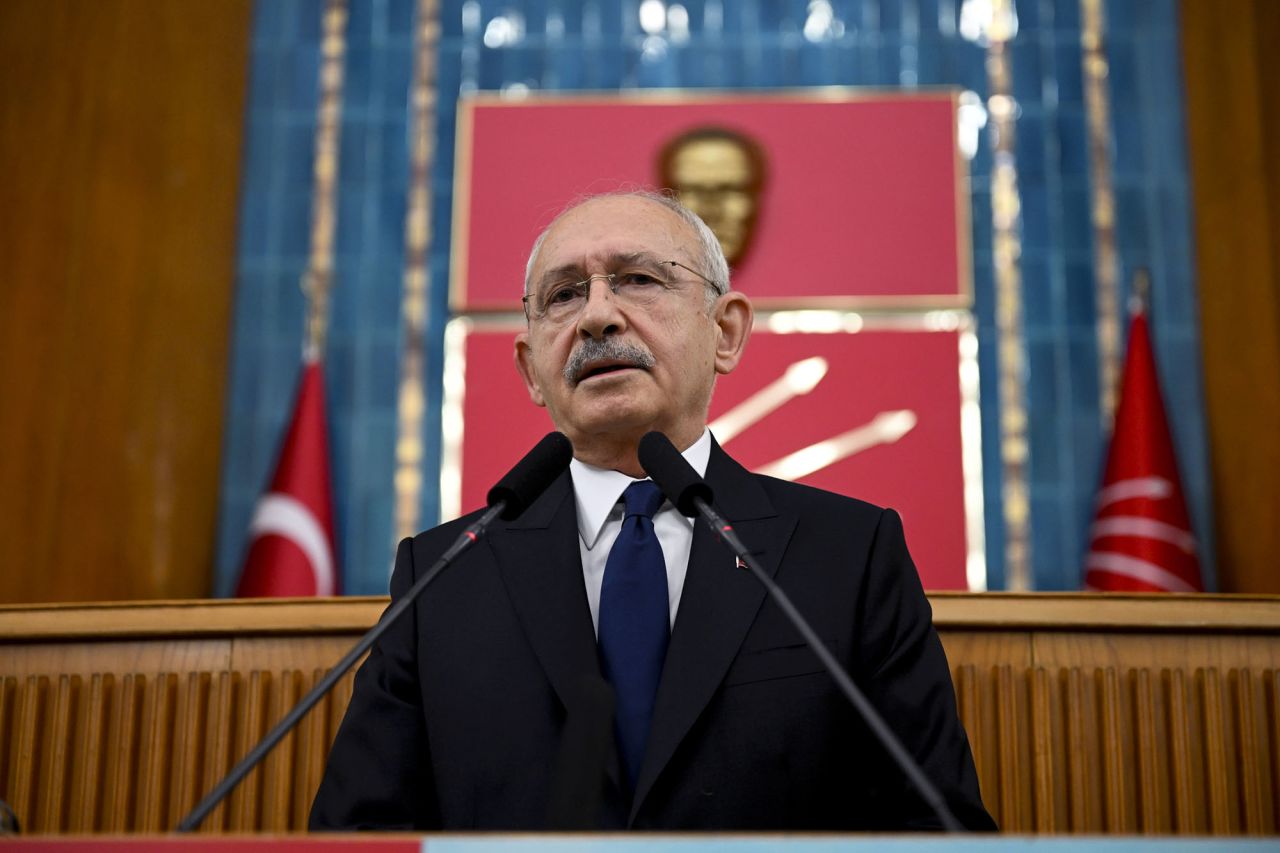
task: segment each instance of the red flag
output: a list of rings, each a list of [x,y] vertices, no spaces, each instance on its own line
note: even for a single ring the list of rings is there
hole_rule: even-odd
[[[338,592],[337,573],[334,556],[332,496],[322,367],[318,361],[310,360],[305,363],[294,412],[269,491],[258,501],[250,528],[250,547],[235,595],[243,597],[274,597],[332,595]]]
[[[1097,506],[1086,563],[1085,588],[1093,590],[1137,592],[1203,592],[1203,583],[1159,385],[1145,314],[1140,310],[1132,317],[1125,368],[1104,480],[1097,499]]]

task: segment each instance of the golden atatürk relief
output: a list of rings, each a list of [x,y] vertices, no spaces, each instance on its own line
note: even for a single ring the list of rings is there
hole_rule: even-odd
[[[761,146],[741,133],[721,127],[708,126],[692,129],[674,138],[663,147],[659,159],[661,185],[676,192],[681,203],[698,214],[718,237],[729,264],[736,266],[745,257],[752,242],[766,170],[766,162]]]

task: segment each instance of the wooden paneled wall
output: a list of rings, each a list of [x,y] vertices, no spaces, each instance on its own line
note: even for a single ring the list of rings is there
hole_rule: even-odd
[[[1030,637],[1031,663],[970,663],[955,652],[957,636],[947,637],[962,718],[972,739],[986,803],[1004,831],[1029,833],[1148,834],[1275,834],[1279,812],[1274,782],[1280,763],[1280,649],[1248,648],[1251,642],[1235,637],[1087,634],[1047,630]]]
[[[377,619],[385,599],[330,599],[299,602],[263,600],[0,609],[0,797],[12,804],[27,832],[153,832],[170,830],[216,782]],[[284,831],[302,828],[334,733],[351,693],[350,674],[337,687],[202,826],[202,832]]]
[[[972,740],[985,802],[1006,833],[1079,833],[1275,834],[1280,823],[1280,598],[1140,596],[934,594],[931,600],[953,673],[962,718]],[[383,598],[305,601],[210,602],[0,609],[0,796],[10,802],[29,832],[151,832],[168,830],[370,624],[385,605]],[[202,827],[203,832],[301,830],[334,732],[350,696],[350,676]]]
[[[156,833],[170,831],[287,710],[325,673],[321,668],[310,672],[254,668],[246,674],[233,672],[143,673],[43,676],[0,679],[0,732],[6,733],[12,755],[0,747],[0,766],[9,770],[6,797],[28,833]],[[350,695],[351,676],[346,677],[200,827],[203,832],[285,832],[304,828],[328,749]]]
[[[251,0],[4,0],[0,13],[0,322],[0,602],[195,597],[209,594],[235,243],[235,227]]]
[[[1270,0],[1187,0],[1181,5],[1190,157],[1194,195],[1196,254],[1217,540],[1219,585],[1223,591],[1280,593],[1280,573],[1275,570],[1275,555],[1280,552],[1280,320],[1280,50],[1280,4]]]

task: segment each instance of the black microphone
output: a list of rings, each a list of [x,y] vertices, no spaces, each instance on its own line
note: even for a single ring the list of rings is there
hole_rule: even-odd
[[[785,593],[759,565],[728,522],[712,508],[713,494],[711,488],[696,472],[662,432],[652,431],[643,436],[638,447],[639,461],[646,472],[681,513],[691,517],[701,516],[722,541],[726,542],[742,564],[746,565],[818,657],[845,696],[937,816],[947,832],[963,832],[964,828],[954,816],[938,791],[883,719],[854,683],[831,652]]]
[[[487,494],[487,504],[490,508],[501,503],[506,507],[499,513],[501,518],[508,521],[516,519],[564,470],[572,459],[572,445],[563,433],[553,431],[549,433],[512,468]]]
[[[518,516],[567,468],[572,457],[572,445],[562,433],[552,431],[530,450],[487,495],[488,507],[410,588],[405,595],[388,608],[377,623],[316,685],[215,787],[178,825],[177,832],[193,832],[206,817],[369,649],[390,626],[396,622],[430,583],[462,553],[477,541],[491,522],[497,518],[512,520]]]

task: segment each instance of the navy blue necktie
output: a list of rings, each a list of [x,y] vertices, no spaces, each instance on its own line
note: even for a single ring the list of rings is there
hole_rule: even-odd
[[[625,513],[621,529],[607,559],[600,597],[598,639],[604,674],[615,690],[615,722],[624,769],[633,791],[650,730],[656,694],[669,639],[669,604],[665,560],[651,519],[664,499],[657,485],[648,480],[630,484],[623,494]]]

